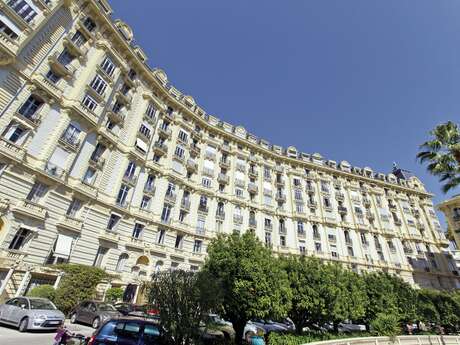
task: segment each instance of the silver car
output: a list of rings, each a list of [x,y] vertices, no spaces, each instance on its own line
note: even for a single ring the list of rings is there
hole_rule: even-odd
[[[65,317],[63,313],[57,309],[53,303],[47,299],[42,298],[20,297],[9,299],[5,304],[0,305],[0,322],[18,327],[20,332],[24,332],[28,330],[53,329],[57,329],[64,321]]]

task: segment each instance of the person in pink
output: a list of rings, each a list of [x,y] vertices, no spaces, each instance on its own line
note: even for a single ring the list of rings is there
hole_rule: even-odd
[[[70,333],[65,325],[61,325],[57,330],[54,338],[54,342],[53,345],[55,345],[66,344],[68,338],[70,334]]]

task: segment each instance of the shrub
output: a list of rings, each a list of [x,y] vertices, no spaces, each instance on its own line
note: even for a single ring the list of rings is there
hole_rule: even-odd
[[[313,342],[332,340],[336,339],[351,338],[371,336],[367,332],[343,333],[339,333],[309,332],[305,332],[301,335],[287,334],[281,334],[271,332],[268,338],[268,345],[300,345]]]
[[[105,299],[107,302],[114,303],[122,299],[124,291],[122,288],[117,287],[115,288],[109,288],[106,292]]]
[[[374,332],[379,336],[387,336],[393,338],[401,333],[401,329],[399,323],[399,318],[397,315],[389,313],[389,314],[384,313],[380,313],[370,322]]]
[[[56,297],[56,291],[52,285],[50,285],[44,284],[46,285],[42,285],[34,287],[28,294],[28,296],[33,297],[45,298],[50,300],[50,301],[54,302]]]
[[[96,287],[107,275],[102,269],[89,266],[73,264],[56,265],[56,267],[65,272],[59,287],[56,291],[55,305],[65,314],[68,314],[76,305],[82,301],[94,298],[96,293]]]

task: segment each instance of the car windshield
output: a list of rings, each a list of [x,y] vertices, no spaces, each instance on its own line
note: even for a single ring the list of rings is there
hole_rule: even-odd
[[[31,309],[40,310],[56,310],[56,308],[51,302],[47,300],[35,299],[31,299],[30,301],[30,305]]]
[[[116,310],[112,305],[108,304],[98,304],[98,310],[103,311],[114,311]]]

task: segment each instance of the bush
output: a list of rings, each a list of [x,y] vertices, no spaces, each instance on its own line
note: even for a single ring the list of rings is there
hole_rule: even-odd
[[[106,292],[105,299],[107,302],[114,303],[122,299],[124,291],[122,288],[117,287],[115,288],[109,288]]]
[[[399,323],[399,318],[397,315],[389,313],[390,314],[380,313],[376,315],[375,319],[371,321],[371,325],[375,333],[379,336],[387,336],[393,338],[401,333],[401,329]]]
[[[60,285],[56,292],[55,305],[66,315],[79,303],[85,300],[92,299],[95,297],[97,285],[105,278],[107,277],[107,274],[101,269],[90,266],[71,264],[56,265],[56,267],[64,272]]]
[[[55,301],[56,295],[56,291],[52,285],[50,285],[44,284],[46,285],[42,285],[34,287],[28,294],[28,296],[33,297],[44,298],[48,299],[53,302]]]
[[[269,334],[268,341],[267,345],[300,345],[313,342],[323,341],[348,338],[365,337],[370,336],[370,334],[366,332],[344,333],[337,333],[310,332],[306,332],[301,335],[287,334],[272,333]]]

